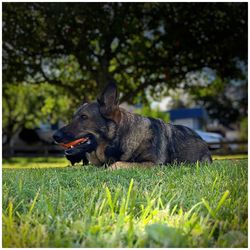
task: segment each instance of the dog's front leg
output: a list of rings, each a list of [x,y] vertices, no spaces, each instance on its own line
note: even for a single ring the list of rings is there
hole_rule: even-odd
[[[83,165],[87,165],[89,161],[87,160],[89,159],[87,159],[85,154],[77,154],[75,155],[66,155],[66,158],[70,161],[72,166],[74,166],[74,164],[82,161]]]
[[[114,163],[107,168],[111,170],[121,169],[134,168],[134,167],[147,168],[155,166],[156,164],[152,162],[140,162],[142,163],[134,162],[130,162],[118,161]]]

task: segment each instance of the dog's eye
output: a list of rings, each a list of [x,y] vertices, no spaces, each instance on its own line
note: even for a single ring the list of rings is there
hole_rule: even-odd
[[[83,119],[87,119],[89,117],[86,115],[81,115],[80,118]]]

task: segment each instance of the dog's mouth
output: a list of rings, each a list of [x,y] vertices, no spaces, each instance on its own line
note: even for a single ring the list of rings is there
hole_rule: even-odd
[[[60,147],[61,146],[67,149],[72,149],[82,144],[86,144],[85,143],[89,144],[90,142],[89,138],[87,137],[82,137],[84,138],[80,138],[76,140],[72,141],[68,143],[60,143]]]
[[[65,148],[65,155],[69,155],[68,156],[72,155],[81,154],[87,152],[91,152],[96,148],[97,144],[94,136],[90,134],[89,134],[82,137],[72,141],[65,143],[59,143],[59,145]]]

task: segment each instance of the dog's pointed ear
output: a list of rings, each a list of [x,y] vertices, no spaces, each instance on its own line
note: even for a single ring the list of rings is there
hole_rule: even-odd
[[[117,88],[117,86],[113,83],[109,83],[105,88],[99,98],[97,98],[97,100],[100,106],[100,111],[103,116],[108,119],[110,119],[116,122],[117,123],[119,123],[121,116],[119,106],[119,94]]]

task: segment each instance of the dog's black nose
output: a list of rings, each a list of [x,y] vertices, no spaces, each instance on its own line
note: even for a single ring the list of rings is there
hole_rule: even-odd
[[[56,132],[53,136],[54,141],[57,142],[61,142],[61,141],[63,138],[63,133],[59,130],[57,131]]]

